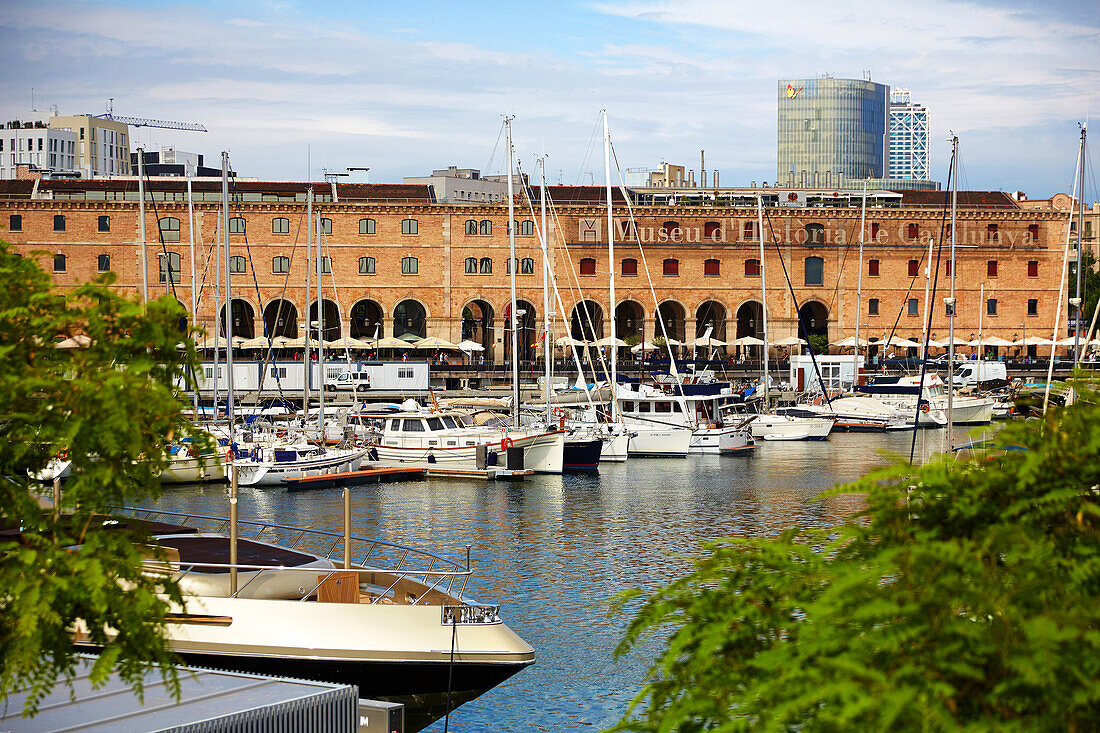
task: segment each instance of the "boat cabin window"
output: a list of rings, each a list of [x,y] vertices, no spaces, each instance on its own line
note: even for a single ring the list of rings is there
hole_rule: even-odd
[[[680,413],[683,412],[681,405],[677,402],[673,402],[675,403],[672,403],[672,411]]]
[[[667,401],[655,402],[655,412],[660,413],[670,413],[672,410],[672,403]]]
[[[639,402],[638,407],[638,413],[647,413],[651,412],[651,407],[650,403],[646,402]]]
[[[436,431],[443,430],[444,426],[443,422],[440,418],[436,417],[428,418],[428,428],[432,431]]]
[[[453,417],[447,416],[443,416],[441,419],[447,428],[453,429],[458,427]]]
[[[405,432],[424,432],[425,429],[422,420],[418,419],[404,419],[403,430]]]
[[[634,412],[634,402],[630,401],[625,401],[622,408],[624,412]]]
[[[400,419],[390,419],[389,430],[396,432],[400,429]]]

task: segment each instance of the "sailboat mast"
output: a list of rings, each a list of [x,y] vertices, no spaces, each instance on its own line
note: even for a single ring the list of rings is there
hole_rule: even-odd
[[[229,236],[229,202],[228,179],[228,153],[223,151],[222,156],[222,179],[223,221],[222,231],[224,248],[225,280],[225,303],[226,312],[224,321],[225,325],[227,349],[226,359],[227,379],[227,402],[226,413],[229,425],[229,439],[231,448],[234,441],[234,398],[233,361],[233,326],[231,284]]]
[[[617,414],[617,370],[616,321],[615,317],[616,305],[614,241],[611,174],[610,165],[610,141],[607,112],[604,108],[603,114],[605,177],[607,204],[608,260],[609,282],[609,299],[611,332],[610,365],[611,394],[610,401],[612,422],[616,420]]]
[[[929,302],[929,294],[932,275],[932,256],[933,242],[931,237],[929,237],[928,252],[925,271],[926,273],[926,283],[924,295],[924,313],[922,327],[922,360],[928,360],[928,347],[930,320],[929,316],[931,305]]]
[[[1083,124],[1080,136],[1079,167],[1079,184],[1076,258],[1076,284],[1075,293],[1077,301],[1074,331],[1074,363],[1076,368],[1080,361],[1080,331],[1082,307],[1084,303],[1083,282],[1083,270],[1082,247],[1084,223],[1085,188],[1085,166],[1086,136],[1087,128]],[[1058,340],[1057,334],[1053,339]]]
[[[761,311],[764,343],[762,347],[763,357],[763,368],[762,372],[763,380],[763,403],[764,413],[769,409],[769,371],[768,356],[769,346],[766,292],[765,265],[764,266],[765,253],[763,229],[763,213],[762,196],[758,196],[758,214],[757,231],[760,253],[760,264],[759,271],[761,283]]]
[[[139,266],[142,272],[142,303],[146,304],[149,296],[148,287],[147,247],[144,178],[144,148],[138,147],[138,177],[139,199],[139,216],[140,220],[139,231],[140,240],[139,244],[140,250]]]
[[[219,392],[218,386],[219,376],[219,357],[218,340],[222,334],[219,296],[221,277],[221,225],[222,217],[219,212],[216,222],[214,245],[215,276],[212,285],[212,296],[214,315],[213,321],[214,329],[214,353],[213,366],[214,382],[213,395],[214,417],[217,418],[217,411]]]
[[[862,278],[864,255],[865,231],[865,221],[867,201],[867,181],[864,180],[862,200],[859,248],[859,258],[857,280],[857,296],[855,308],[855,327],[853,373],[853,392],[858,384],[858,373],[860,341],[860,323],[862,315]]]
[[[958,165],[958,137],[952,134],[952,155],[951,168],[953,172],[952,187],[950,261],[951,265],[950,288],[950,294],[947,300],[949,328],[948,361],[947,376],[948,380],[947,391],[947,441],[949,448],[952,444],[954,378],[953,380],[955,351],[954,334],[956,302],[956,268],[955,259]],[[981,375],[979,366],[978,377],[980,383]]]
[[[980,295],[978,305],[978,339],[977,368],[977,374],[980,382],[982,373],[981,366],[984,348],[982,328],[983,324],[983,312],[985,303],[984,294],[984,281],[980,287]]]
[[[194,227],[194,216],[191,175],[187,175],[187,192],[189,223],[189,252],[191,276],[190,290],[191,298],[190,309],[191,317],[190,322],[193,327],[197,317],[197,288]],[[196,378],[194,388],[193,402],[194,416],[198,418],[198,404],[199,400],[198,389],[198,381]]]
[[[516,295],[516,266],[514,212],[514,174],[513,151],[511,133],[511,116],[506,118],[508,174],[507,178],[508,218],[507,229],[509,236],[510,259],[508,268],[510,275],[510,307],[508,325],[511,329],[512,379],[512,414],[514,427],[519,427],[519,376],[518,363],[519,359],[517,329],[518,317]]]
[[[321,245],[321,214],[319,210],[316,215],[316,222],[315,257],[317,265],[317,321],[318,325],[317,338],[318,372],[319,377],[318,392],[319,403],[318,424],[321,442],[325,443],[324,424],[325,396],[324,331],[323,286],[322,282],[323,260]]]
[[[551,421],[551,365],[552,347],[549,305],[549,280],[551,276],[551,270],[548,257],[547,238],[545,157],[541,157],[540,162],[540,212],[541,216],[540,241],[543,257],[543,302],[544,328],[543,349],[545,386],[544,391],[545,417],[548,427]]]
[[[311,279],[312,221],[312,209],[313,189],[311,185],[307,189],[307,215],[306,219],[307,238],[305,254],[306,288],[304,334],[304,351],[303,414],[303,427],[308,419],[308,411],[312,371],[310,361],[310,343],[311,323],[309,315],[311,300]]]

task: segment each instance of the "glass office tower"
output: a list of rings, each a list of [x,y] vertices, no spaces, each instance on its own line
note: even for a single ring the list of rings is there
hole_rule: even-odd
[[[888,129],[889,86],[862,80],[822,78],[778,80],[778,156],[776,185],[802,187],[840,187],[850,180],[885,177],[888,163]]]
[[[910,89],[894,89],[891,93],[891,101],[889,109],[889,160],[888,173],[891,178],[908,179],[930,181],[929,132],[929,113],[926,107],[912,102]]]

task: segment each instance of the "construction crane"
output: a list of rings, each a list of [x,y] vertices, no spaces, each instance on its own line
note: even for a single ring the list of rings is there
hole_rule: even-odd
[[[113,110],[113,98],[110,97],[106,112],[96,117],[129,125],[133,127],[152,127],[177,130],[200,132],[208,132],[202,124],[170,121],[114,115]]]

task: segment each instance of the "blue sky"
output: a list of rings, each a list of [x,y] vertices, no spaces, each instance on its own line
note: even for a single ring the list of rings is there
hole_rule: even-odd
[[[298,180],[351,166],[371,166],[370,181],[395,181],[451,164],[500,172],[504,151],[496,145],[503,113],[515,115],[515,144],[525,170],[532,170],[535,155],[547,153],[550,181],[571,184],[603,176],[599,152],[587,157],[599,109],[607,107],[620,162],[625,167],[656,167],[663,160],[698,168],[700,148],[728,186],[775,179],[776,79],[825,74],[859,78],[868,69],[875,81],[912,89],[915,100],[931,107],[934,144],[933,177],[946,175],[948,129],[960,134],[963,187],[1025,191],[1037,198],[1071,186],[1079,120],[1100,114],[1100,30],[1095,1],[1062,3],[1038,10],[1020,0],[984,4],[951,0],[886,3],[876,0],[801,3],[686,0],[601,0],[559,3],[367,2],[300,3],[289,0],[245,0],[241,2],[8,2],[0,28],[0,113],[10,120],[27,114],[33,86],[38,109],[56,104],[62,113],[101,112],[111,96],[118,114],[203,122],[208,135],[141,129],[134,138],[150,147],[173,145],[210,156],[229,148],[234,166],[242,175]]]

